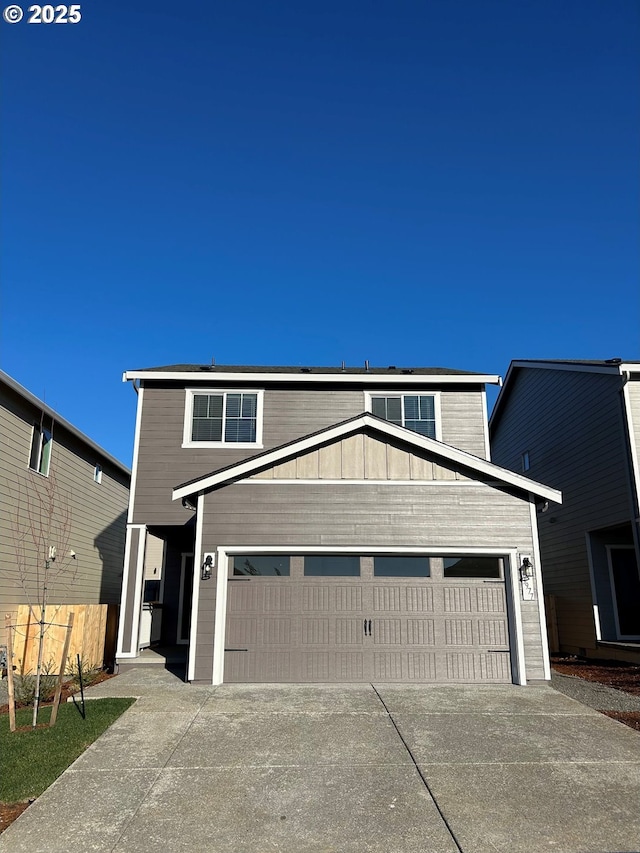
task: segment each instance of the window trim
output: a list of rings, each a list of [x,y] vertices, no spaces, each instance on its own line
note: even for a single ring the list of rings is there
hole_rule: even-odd
[[[442,442],[441,391],[415,389],[399,391],[395,390],[391,391],[380,390],[372,391],[368,390],[364,392],[365,404],[365,411],[372,413],[372,397],[386,397],[403,398],[407,396],[429,396],[433,398],[434,402],[435,430],[435,440]],[[402,413],[403,421],[405,420],[404,411],[404,399],[402,405]],[[429,438],[429,436],[425,436],[410,429],[410,431],[425,438]],[[402,428],[408,429],[403,423]]]
[[[29,447],[28,466],[29,470],[41,476],[48,477],[50,472],[51,460],[53,445],[53,423],[48,427],[43,423],[38,423],[34,422],[32,428],[32,433]],[[44,438],[46,432],[49,436],[48,440],[49,450],[46,462],[46,470],[42,470],[43,457],[45,445]],[[31,462],[34,455],[34,443],[37,439],[38,444],[36,465],[32,466]]]
[[[252,388],[231,389],[223,388],[196,388],[185,388],[185,411],[182,448],[212,448],[259,449],[263,447],[262,441],[263,405],[264,390]],[[193,417],[193,403],[195,395],[221,395],[225,397],[229,394],[256,394],[256,442],[228,442],[223,439],[219,441],[195,441],[191,440]],[[223,421],[223,435],[225,425]]]

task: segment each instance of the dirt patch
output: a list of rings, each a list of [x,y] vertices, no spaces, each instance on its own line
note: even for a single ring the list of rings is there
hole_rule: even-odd
[[[0,803],[0,834],[15,820],[22,814],[30,804],[30,801],[22,801],[24,802],[12,803]]]
[[[60,702],[64,703],[73,695],[79,696],[79,688],[74,682],[64,682],[62,688]],[[116,676],[112,673],[100,672],[91,679],[90,685],[85,685],[85,690],[89,687],[100,683]],[[7,703],[0,706],[0,714],[8,714],[9,707]],[[22,703],[16,702],[16,709],[26,707],[30,707],[32,703]],[[53,705],[53,699],[40,703],[40,707],[45,707]]]
[[[637,731],[640,732],[640,712],[601,711],[601,713],[611,718],[623,723]]]
[[[568,655],[556,655],[551,658],[552,668],[560,674],[577,677],[623,691],[633,695],[640,696],[640,666],[623,662],[586,659]]]

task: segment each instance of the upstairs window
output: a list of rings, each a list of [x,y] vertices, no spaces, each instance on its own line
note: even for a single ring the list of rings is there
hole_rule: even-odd
[[[50,464],[52,445],[52,424],[49,419],[48,423],[43,422],[39,424],[34,424],[31,445],[29,463],[29,467],[33,470],[48,477]]]
[[[213,447],[229,445],[238,446],[259,446],[261,441],[261,413],[262,393],[257,391],[211,391],[189,390],[187,396],[184,442],[184,446],[208,446]]]
[[[439,438],[438,409],[439,397],[435,394],[388,394],[370,394],[369,399],[369,408],[373,414],[390,422],[409,429],[429,438]]]
[[[94,474],[93,478],[95,483],[101,484],[102,480],[102,469],[100,465],[96,463],[94,470]]]

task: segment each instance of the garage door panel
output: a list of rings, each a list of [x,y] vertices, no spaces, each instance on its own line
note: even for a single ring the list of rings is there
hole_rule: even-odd
[[[512,679],[505,581],[425,575],[424,579],[372,576],[373,560],[364,557],[362,577],[309,577],[300,574],[301,566],[293,576],[249,578],[240,582],[229,582],[226,646],[225,664],[224,680],[231,682],[269,682],[288,681],[329,682],[510,683]],[[365,571],[369,559],[372,568]]]

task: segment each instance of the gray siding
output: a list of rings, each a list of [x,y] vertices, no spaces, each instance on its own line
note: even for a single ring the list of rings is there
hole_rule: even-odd
[[[555,595],[561,647],[566,651],[595,650],[595,632],[585,531],[627,523],[630,517],[628,466],[626,439],[622,418],[621,377],[609,374],[522,368],[514,375],[508,399],[496,424],[492,425],[491,448],[494,463],[521,472],[521,453],[529,451],[531,467],[526,476],[562,490],[563,506],[551,505],[548,511],[538,515],[545,592]]]
[[[321,546],[329,549],[340,546],[369,547],[489,547],[500,553],[511,548],[530,553],[533,545],[528,502],[522,498],[482,483],[464,486],[361,485],[278,484],[274,482],[267,485],[253,484],[232,485],[206,495],[203,524],[203,551],[210,551],[219,546],[290,546],[294,555],[296,546]],[[210,678],[214,612],[211,597],[213,584],[209,581],[200,585],[202,595],[198,617],[199,632],[196,661],[197,678]],[[522,602],[523,626],[528,679],[544,678],[538,602]]]
[[[2,497],[0,504],[0,612],[14,612],[18,605],[34,600],[36,595],[35,573],[46,555],[32,544],[26,544],[23,557],[17,557],[15,538],[41,526],[38,521],[29,521],[27,506],[29,497],[33,501],[37,493],[43,496],[55,485],[58,505],[69,510],[68,548],[76,552],[77,560],[67,560],[67,569],[50,585],[50,603],[73,604],[118,604],[120,596],[129,477],[61,427],[54,424],[50,476],[46,478],[28,468],[33,424],[41,418],[37,409],[3,384],[0,388],[0,486]],[[103,468],[101,484],[94,483],[93,476],[96,462]],[[60,524],[46,537],[47,543],[57,544]],[[4,619],[0,631],[4,637]],[[60,557],[56,564],[64,565]]]
[[[163,383],[146,383],[144,392],[133,522],[152,524],[183,524],[191,516],[179,503],[171,501],[171,491],[178,485],[253,455],[251,450],[182,448],[185,404],[185,385],[176,387]],[[255,452],[278,446],[362,413],[365,409],[364,389],[299,387],[266,388],[264,398],[263,448]],[[483,401],[480,389],[463,387],[441,392],[442,429],[444,442],[484,458]],[[214,387],[213,382],[208,382],[206,388]],[[380,390],[389,390],[384,384]]]

